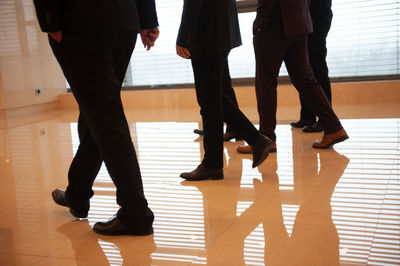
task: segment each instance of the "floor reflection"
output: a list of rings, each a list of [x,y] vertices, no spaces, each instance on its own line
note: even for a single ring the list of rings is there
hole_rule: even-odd
[[[137,265],[152,265],[152,260],[150,255],[157,249],[152,235],[148,236],[126,239],[122,239],[119,237],[111,237],[88,234],[92,229],[87,220],[76,220],[67,223],[57,228],[57,232],[61,233],[70,240],[72,248],[75,254],[77,265],[87,265],[88,261],[94,256],[98,265],[123,265],[127,263],[124,259],[125,257],[130,258],[134,257]],[[79,225],[79,231],[76,230],[77,225]],[[88,248],[90,248],[90,252],[88,252]]]
[[[150,237],[103,237],[92,232],[91,227],[95,222],[106,220],[117,211],[114,186],[103,165],[94,185],[95,195],[92,199],[88,220],[73,220],[66,210],[52,203],[48,193],[55,187],[65,187],[67,167],[78,146],[77,124],[50,120],[0,131],[1,212],[0,249],[0,265],[19,264],[22,255],[34,255],[39,265],[89,265],[148,265],[337,265],[348,264],[399,265],[400,259],[400,119],[359,119],[342,121],[351,138],[329,150],[313,150],[310,144],[322,134],[305,134],[287,125],[278,125],[277,132],[278,153],[274,153],[257,169],[251,168],[251,155],[238,154],[235,149],[244,142],[226,142],[224,153],[224,180],[195,182],[181,181],[180,172],[196,168],[202,157],[202,139],[191,132],[200,125],[196,122],[151,122],[129,123],[142,171],[145,193],[156,217],[154,225],[155,233]]]

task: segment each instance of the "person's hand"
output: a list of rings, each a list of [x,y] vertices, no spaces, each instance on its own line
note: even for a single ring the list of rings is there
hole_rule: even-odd
[[[176,45],[176,51],[177,55],[178,55],[183,58],[188,59],[192,56],[191,55],[188,49],[180,46]]]
[[[159,35],[159,30],[156,26],[155,28],[149,29],[142,29],[140,33],[140,34],[142,41],[143,44],[146,49],[146,50],[150,50],[154,45],[155,42]]]
[[[63,34],[62,35],[62,31],[59,31],[55,32],[50,32],[48,33],[52,39],[53,39],[58,42],[61,42]]]

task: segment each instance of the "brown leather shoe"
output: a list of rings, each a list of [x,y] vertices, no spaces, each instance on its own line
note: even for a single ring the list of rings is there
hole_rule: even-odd
[[[322,140],[320,141],[315,141],[312,146],[313,148],[322,149],[326,149],[337,143],[341,142],[349,138],[345,130],[343,129],[340,130],[329,134],[324,134]]]
[[[244,146],[239,146],[237,149],[238,152],[244,154],[251,154],[252,152],[252,147],[249,145],[242,145]],[[276,143],[275,141],[272,145],[272,149],[271,147],[270,152],[276,152],[277,150]]]

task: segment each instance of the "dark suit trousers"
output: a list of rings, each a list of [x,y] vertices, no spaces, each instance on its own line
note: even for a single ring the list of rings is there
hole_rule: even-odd
[[[284,36],[282,20],[279,15],[281,10],[277,9],[273,12],[279,12],[278,14],[273,14],[273,17],[281,19],[273,19],[265,29],[260,32],[256,31],[254,37],[254,45],[256,60],[256,92],[259,116],[260,116],[260,132],[266,135],[274,141],[276,140],[275,130],[276,126],[277,92],[277,80],[282,62],[284,61],[290,77],[293,84],[312,112],[320,118],[320,122],[325,129],[326,134],[332,133],[341,129],[342,127],[339,120],[332,109],[328,99],[313,75],[307,52],[307,36],[288,37]]]
[[[227,59],[229,52],[222,52],[206,56],[191,59],[194,75],[197,100],[200,107],[200,112],[202,117],[204,132],[204,157],[202,163],[205,166],[211,168],[223,168],[223,122],[224,122],[247,141],[251,146],[259,134],[257,130],[244,114],[240,111],[238,107],[224,92],[223,86],[230,85],[229,66],[228,68]]]
[[[230,76],[228,64],[228,60],[227,59],[226,66],[226,71],[224,71],[223,84],[223,93],[234,103],[238,106],[238,104],[235,92],[232,86],[231,78]],[[229,126],[227,126],[226,131],[227,132],[235,132],[235,130]]]
[[[50,44],[69,84],[79,107],[80,113],[78,125],[80,144],[69,169],[68,178],[69,183],[66,192],[67,199],[74,209],[85,210],[89,209],[89,200],[93,195],[92,186],[103,160],[117,190],[117,203],[121,206],[117,216],[128,226],[139,228],[152,222],[154,218],[145,198],[143,190],[141,175],[134,147],[130,135],[128,124],[124,113],[120,95],[121,87],[125,74],[136,40],[137,33],[131,32],[100,32],[98,33],[65,33],[62,42],[58,43],[50,38]]]
[[[319,16],[317,20],[313,20],[314,32],[308,36],[308,49],[310,64],[312,68],[314,75],[324,92],[328,99],[330,103],[332,102],[331,87],[328,68],[326,60],[327,52],[326,42],[326,38],[330,29],[332,18],[331,13],[327,13],[329,14]],[[301,106],[301,111],[300,118],[304,120],[311,121],[315,121],[316,119],[315,115],[307,105],[304,100],[300,96]]]

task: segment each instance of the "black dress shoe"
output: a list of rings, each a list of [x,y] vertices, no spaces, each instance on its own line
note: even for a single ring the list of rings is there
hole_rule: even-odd
[[[316,122],[314,121],[309,121],[301,119],[300,120],[292,122],[289,124],[293,127],[300,128],[302,128],[306,126],[310,126],[314,124]]]
[[[115,217],[106,222],[97,222],[93,227],[93,231],[99,234],[106,235],[116,236],[119,235],[129,235],[142,236],[149,235],[153,233],[153,229],[152,225],[139,229],[137,229],[129,228],[122,223],[118,218],[119,217]]]
[[[237,140],[243,140],[243,139],[238,133],[226,131],[224,135],[223,136],[223,140],[226,141],[230,141],[230,140],[235,138]]]
[[[217,180],[222,179],[224,178],[223,173],[223,169],[219,168],[215,169],[206,167],[200,164],[196,169],[190,172],[185,172],[180,174],[180,177],[190,181],[197,181],[210,179],[213,180]]]
[[[193,132],[199,135],[203,136],[204,134],[204,130],[200,129],[194,129]]]
[[[306,133],[320,132],[324,131],[324,127],[318,122],[317,122],[310,126],[307,126],[303,127],[302,131]]]
[[[268,156],[271,151],[273,147],[274,142],[263,134],[260,134],[256,139],[255,143],[252,145],[253,162],[252,167],[254,168],[261,164]]]
[[[62,206],[71,208],[70,209],[70,213],[77,218],[86,218],[88,215],[88,211],[82,211],[73,209],[68,202],[65,195],[65,191],[62,190],[57,188],[52,193],[52,197],[55,203]]]

